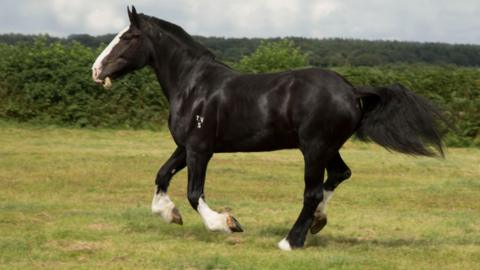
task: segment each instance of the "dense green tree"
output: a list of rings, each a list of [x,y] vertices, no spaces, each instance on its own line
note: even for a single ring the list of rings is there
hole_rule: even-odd
[[[408,42],[392,41],[373,41],[350,39],[317,39],[294,37],[289,37],[301,50],[309,54],[309,58],[311,66],[329,67],[349,65],[354,66],[371,66],[393,64],[416,64],[420,63],[431,64],[452,64],[460,66],[480,66],[480,45]],[[252,53],[262,41],[273,42],[280,40],[279,38],[260,39],[256,38],[228,38],[195,36],[194,38],[207,47],[220,59],[230,63],[239,62],[244,56]],[[75,41],[92,48],[96,48],[102,44],[108,44],[115,34],[110,34],[99,36],[91,36],[87,34],[75,34],[62,39],[46,35],[48,43],[56,42],[67,43]],[[35,35],[3,34],[0,38],[0,43],[15,44],[22,42],[33,42]]]
[[[290,40],[282,40],[274,42],[262,42],[255,52],[250,55],[243,57],[235,67],[240,71],[257,73],[264,72],[271,72],[280,71],[304,67],[308,65],[308,55],[304,53]]]

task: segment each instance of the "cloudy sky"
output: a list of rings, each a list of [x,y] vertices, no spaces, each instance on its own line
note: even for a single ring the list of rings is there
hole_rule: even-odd
[[[271,37],[298,36],[322,38],[329,37],[438,42],[480,44],[480,0],[214,0],[142,0],[136,1],[102,0],[0,0],[0,33],[48,33],[55,36],[66,36],[73,33],[86,33],[94,35],[118,32],[128,24],[126,6],[133,3],[138,11],[170,21],[180,25],[191,34],[209,36],[240,37]]]

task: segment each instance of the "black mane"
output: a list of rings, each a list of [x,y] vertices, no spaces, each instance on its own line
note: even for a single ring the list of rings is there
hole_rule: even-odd
[[[199,56],[209,56],[214,58],[214,54],[209,50],[201,44],[194,40],[192,36],[187,33],[184,29],[177,25],[154,17],[143,14],[138,14],[142,20],[142,22],[146,22],[146,26],[148,31],[154,36],[156,31],[160,30],[162,34],[166,34],[171,38],[188,49],[192,53]]]

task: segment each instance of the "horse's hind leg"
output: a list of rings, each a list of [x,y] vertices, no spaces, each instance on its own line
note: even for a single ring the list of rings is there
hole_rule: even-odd
[[[327,169],[328,177],[326,181],[323,186],[323,199],[316,209],[314,216],[314,220],[310,230],[311,234],[316,234],[324,228],[327,223],[327,216],[326,214],[327,204],[331,198],[336,187],[342,182],[347,179],[351,176],[351,172],[347,165],[343,161],[338,151],[333,158],[328,162]]]
[[[281,250],[290,250],[293,248],[303,247],[307,233],[313,222],[314,218],[314,214],[319,204],[323,199],[323,185],[325,168],[327,167],[328,162],[337,151],[338,148],[333,148],[325,143],[316,141],[316,143],[311,143],[302,147],[302,152],[304,156],[305,166],[305,170],[304,177],[305,183],[303,207],[297,220],[286,238],[281,241],[278,245]]]
[[[182,147],[178,147],[171,156],[162,166],[158,171],[155,183],[156,183],[156,187],[151,207],[152,213],[160,215],[167,223],[171,223],[182,224],[182,219],[180,214],[178,210],[167,194],[167,190],[170,182],[174,174],[183,169],[186,165],[186,149]]]

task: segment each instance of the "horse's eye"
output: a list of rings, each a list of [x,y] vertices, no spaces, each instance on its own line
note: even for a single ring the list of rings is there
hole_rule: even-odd
[[[120,39],[125,40],[131,40],[131,39],[139,37],[141,35],[138,33],[127,33],[123,34],[120,38]]]
[[[121,36],[120,39],[125,40],[129,40],[133,38],[133,35],[129,34],[125,34]]]

